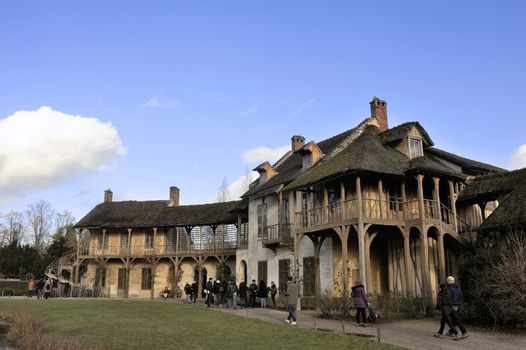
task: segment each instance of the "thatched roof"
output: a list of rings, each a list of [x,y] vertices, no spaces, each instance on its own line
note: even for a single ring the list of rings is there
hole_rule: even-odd
[[[434,147],[430,147],[425,150],[430,154],[455,164],[461,167],[463,172],[471,175],[480,174],[485,174],[489,172],[506,172],[506,170],[492,165],[480,162],[462,157],[439,149]]]
[[[266,182],[261,184],[257,183],[246,192],[243,197],[253,196],[256,195],[260,196],[274,192],[293,181],[298,175],[302,168],[302,155],[297,152],[288,151],[280,160],[279,159],[273,167],[277,174]],[[364,127],[369,118],[358,125],[357,127],[353,128],[322,141],[316,144],[324,154],[324,158],[328,158],[340,146],[350,139],[356,134],[358,130]]]
[[[78,228],[124,228],[147,227],[179,226],[194,225],[229,224],[237,222],[237,213],[231,212],[238,208],[240,201],[196,205],[192,205],[169,207],[169,201],[163,200],[157,201],[129,201],[109,202],[101,203],[94,208],[74,226]]]
[[[419,124],[407,123],[400,128],[396,127],[394,132],[385,137],[389,130],[381,134],[375,125],[368,125],[363,133],[344,149],[333,157],[322,161],[317,165],[300,176],[285,188],[290,190],[307,186],[351,173],[374,173],[387,175],[402,176],[416,173],[431,174],[436,174],[451,178],[464,179],[464,175],[441,163],[426,156],[424,151],[424,157],[410,159],[404,154],[388,145],[397,138],[392,135],[406,135],[413,125],[421,130],[418,131],[431,142],[425,131]]]
[[[457,204],[463,205],[467,205],[475,203],[481,203],[495,200],[499,200],[499,206],[486,219],[482,224],[479,229],[483,231],[511,227],[526,227],[526,168],[511,172],[490,174],[477,177],[461,192],[457,200]]]
[[[401,140],[407,136],[413,127],[416,128],[422,137],[426,146],[433,146],[434,144],[426,131],[418,122],[414,121],[412,122],[407,122],[399,125],[393,128],[389,129],[382,133],[381,138],[384,143],[389,143]]]

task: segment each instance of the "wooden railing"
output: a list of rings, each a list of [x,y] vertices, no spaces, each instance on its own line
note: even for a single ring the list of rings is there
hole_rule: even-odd
[[[129,247],[118,246],[88,247],[80,247],[80,256],[115,256],[119,257],[134,256],[169,256],[195,254],[195,255],[202,254],[233,253],[238,247],[237,241],[224,241],[219,244],[214,245],[213,242],[201,242],[201,244],[189,244],[178,247],[174,244],[165,244],[152,246],[136,245]]]
[[[292,226],[289,222],[284,224],[278,224],[266,226],[263,229],[262,240],[264,244],[289,241],[293,240],[291,233],[291,228]]]
[[[356,199],[352,199],[341,203],[340,202],[323,207],[319,207],[296,213],[296,223],[300,229],[302,229],[330,224],[339,224],[345,220],[353,220],[358,218],[358,203]],[[365,220],[375,219],[397,222],[408,220],[415,220],[420,219],[419,200],[413,200],[405,202],[394,200],[362,199],[363,216]],[[429,220],[438,220],[448,225],[453,225],[453,213],[448,207],[441,203],[438,206],[436,201],[428,199],[424,199],[423,206],[424,210],[423,215],[424,219]],[[470,231],[470,227],[457,216],[457,232]]]

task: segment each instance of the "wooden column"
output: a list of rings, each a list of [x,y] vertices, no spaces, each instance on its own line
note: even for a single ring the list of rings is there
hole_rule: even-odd
[[[348,271],[348,238],[350,230],[350,226],[343,226],[340,231],[340,236],[342,247],[342,277],[343,282],[342,291],[348,293],[349,278]]]
[[[429,295],[429,264],[427,234],[425,224],[424,197],[423,199],[423,180],[424,176],[420,174],[416,176],[418,184],[418,194],[419,206],[421,238],[420,256],[421,258],[422,280],[422,295],[424,299],[427,303],[427,298]]]
[[[453,215],[453,217],[451,223],[453,226],[456,233],[459,233],[457,220],[456,203],[456,199],[453,182],[450,180],[449,182],[448,180],[449,189],[450,205]]]
[[[413,266],[411,261],[410,240],[410,233],[407,229],[403,236],[404,252],[404,264],[406,275],[406,294],[414,296],[414,286],[413,282],[415,277],[414,275]]]
[[[313,239],[314,251],[314,260],[315,264],[314,268],[315,274],[315,295],[318,295],[317,296],[321,294],[321,278],[320,273],[321,275],[320,266],[320,253],[321,247],[326,237],[324,236],[322,237]]]
[[[153,255],[157,254],[156,253],[156,249],[157,235],[157,227],[154,227],[153,230]]]
[[[103,238],[102,241],[102,250],[105,254],[107,245],[106,238],[106,233],[107,229],[102,229]],[[105,255],[104,253],[103,255]]]
[[[83,231],[76,229],[75,230],[77,237],[77,250],[75,268],[75,275],[73,281],[75,283],[80,283],[79,271],[80,269],[80,252],[81,232]]]
[[[328,219],[330,211],[328,207],[329,204],[328,199],[328,190],[326,186],[327,185],[324,185],[323,190],[323,202],[322,206],[323,206],[322,212],[323,218],[323,223],[328,223],[329,221],[329,219]]]
[[[132,253],[132,246],[131,241],[132,237],[131,239],[132,228],[129,228],[127,229],[128,233],[128,255],[130,256]]]
[[[433,195],[437,212],[437,218],[441,220],[442,219],[441,214],[440,196],[439,191],[439,186],[440,178],[436,177],[433,177],[434,187]]]
[[[346,206],[347,206],[346,201],[346,194],[345,185],[343,181],[341,181],[340,184],[341,207],[341,214],[340,219],[343,220],[347,219],[348,217],[349,211]]]
[[[309,190],[307,190],[306,195],[306,200],[307,218],[307,227],[310,227],[311,225],[311,194]]]
[[[403,179],[401,183],[401,190],[402,202],[403,214],[403,218],[405,221],[407,217],[407,213],[408,207],[407,203],[406,186],[405,179]]]
[[[363,205],[361,185],[361,180],[360,176],[356,176],[356,193],[358,205],[358,221],[357,228],[358,238],[359,260],[360,278],[364,286],[367,291],[367,272],[366,267],[365,244],[365,233],[364,226]]]
[[[372,278],[370,259],[370,246],[374,237],[372,237],[364,230],[363,238],[364,250],[364,254],[365,268],[366,274],[365,272],[366,279],[361,281],[362,282],[366,288],[373,286],[372,285],[371,276]],[[360,246],[360,241],[362,241],[362,239],[360,239],[360,233],[359,236],[359,244]],[[362,265],[361,260],[361,256],[360,259],[360,266]],[[359,249],[360,251],[360,247],[359,245]],[[376,236],[376,234],[373,235]]]
[[[237,241],[236,248],[238,248],[239,249],[241,241],[242,229],[242,221],[241,216],[239,213],[237,216]]]
[[[379,202],[380,218],[383,218],[387,216],[385,214],[384,216],[384,212],[383,193],[383,183],[381,179],[379,179],[378,182],[378,192]]]
[[[446,283],[445,259],[444,234],[440,231],[438,234],[438,252],[439,258],[440,278],[440,283]]]

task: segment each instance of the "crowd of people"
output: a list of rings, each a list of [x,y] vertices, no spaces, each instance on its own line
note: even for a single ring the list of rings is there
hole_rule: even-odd
[[[67,297],[70,295],[71,285],[67,282],[62,284],[63,286],[60,291],[59,287],[59,283],[58,279],[47,278],[47,279],[40,278],[35,283],[34,279],[30,279],[28,283],[28,297],[31,298],[36,294],[37,299],[46,299],[46,300],[50,297],[61,297],[59,296]]]

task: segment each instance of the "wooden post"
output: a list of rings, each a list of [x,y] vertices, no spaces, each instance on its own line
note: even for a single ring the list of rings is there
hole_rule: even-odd
[[[456,197],[455,195],[453,182],[450,180],[449,182],[448,180],[449,189],[450,205],[453,215],[452,221],[450,222],[453,226],[456,233],[458,233],[457,215],[456,208]]]
[[[283,220],[283,202],[282,191],[279,191],[278,196],[278,234],[280,238],[281,236]]]
[[[350,226],[342,226],[341,231],[340,237],[342,246],[342,264],[343,282],[342,291],[347,292],[348,292],[349,277],[348,274],[348,238],[350,230]]]
[[[322,213],[323,219],[322,223],[326,223],[330,222],[328,216],[329,218],[330,209],[329,211],[328,204],[329,206],[328,199],[328,190],[326,186],[327,185],[324,185],[323,190],[323,206]]]
[[[343,181],[341,181],[340,183],[340,187],[341,207],[341,220],[344,220],[348,218],[348,211],[346,207],[346,194],[345,185]]]
[[[132,247],[131,241],[132,237],[131,239],[132,228],[129,228],[127,229],[128,233],[128,254],[129,256],[132,254],[132,250],[131,246]]]
[[[444,234],[441,232],[439,232],[437,237],[438,243],[439,266],[440,270],[440,282],[442,283],[446,283],[445,258],[444,238]]]
[[[379,204],[380,218],[383,218],[387,216],[385,214],[384,216],[384,211],[383,206],[384,208],[383,197],[383,184],[381,179],[379,179],[378,182],[378,190]]]
[[[406,184],[405,179],[403,179],[401,185],[401,194],[402,198],[403,218],[405,221],[407,218],[407,212],[408,208],[407,201],[406,188]]]
[[[236,247],[237,249],[240,247],[242,231],[242,223],[241,216],[239,213],[237,216],[237,240]]]
[[[415,296],[413,283],[414,279],[414,272],[412,266],[411,260],[410,243],[410,233],[407,229],[403,236],[404,252],[404,265],[406,273],[406,294]]]
[[[106,253],[107,244],[106,239],[106,233],[107,229],[102,229],[103,238],[102,241],[102,247],[103,255],[107,254]]]
[[[420,174],[417,177],[418,186],[419,212],[420,216],[421,242],[420,252],[422,273],[422,296],[426,303],[428,303],[427,298],[429,294],[428,291],[430,283],[429,280],[429,264],[427,234],[425,224],[424,197],[423,199],[423,180],[424,176]]]
[[[317,296],[321,294],[321,290],[320,261],[320,253],[321,247],[326,237],[324,235],[323,237],[314,239],[312,239],[314,247],[314,258],[315,264],[314,268],[315,274],[315,295],[318,295]]]
[[[363,215],[363,205],[361,185],[361,181],[360,176],[356,176],[356,192],[358,204],[358,222],[357,226],[359,255],[359,260],[360,278],[364,286],[367,291],[367,273],[366,268],[365,245],[364,218]]]
[[[156,250],[157,234],[157,227],[154,227],[153,230],[153,255],[156,255],[156,252],[157,248]]]
[[[433,195],[434,197],[435,205],[437,212],[437,218],[440,220],[442,220],[441,213],[440,196],[439,191],[439,186],[440,178],[436,177],[433,177],[434,187]]]
[[[76,258],[75,271],[75,275],[73,281],[75,283],[80,283],[80,278],[79,274],[80,266],[80,244],[82,231],[77,229],[75,229],[77,236],[77,251]]]
[[[310,199],[311,194],[310,191],[307,191],[306,194],[306,199],[307,217],[307,227],[310,227],[311,225],[311,203]]]

